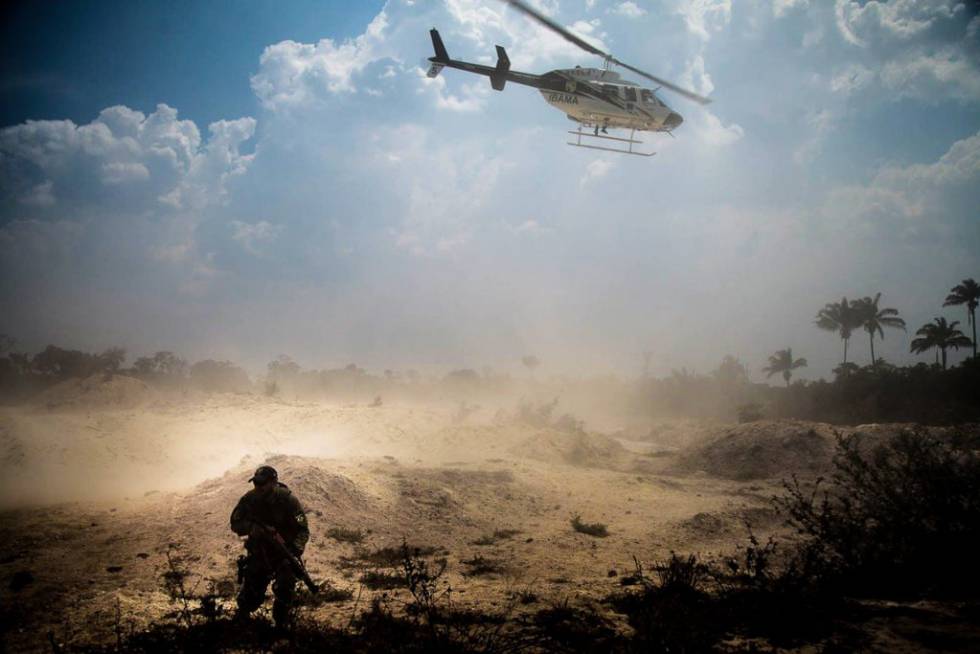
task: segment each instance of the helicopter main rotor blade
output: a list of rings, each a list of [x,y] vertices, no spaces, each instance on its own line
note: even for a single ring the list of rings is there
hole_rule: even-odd
[[[532,19],[561,36],[566,40],[586,51],[604,58],[611,63],[615,64],[642,76],[689,99],[704,105],[711,103],[710,99],[678,86],[623,62],[592,45],[533,8],[522,0],[502,0],[508,4]]]
[[[502,0],[539,23],[558,34],[568,41],[589,52],[605,58],[609,58],[608,54],[600,50],[573,33],[567,30],[559,24],[534,9],[521,0]]]
[[[643,71],[621,61],[613,57],[609,57],[610,61],[615,64],[642,76],[666,88],[671,90],[688,99],[703,105],[711,104],[712,100],[664,80],[649,73]]]

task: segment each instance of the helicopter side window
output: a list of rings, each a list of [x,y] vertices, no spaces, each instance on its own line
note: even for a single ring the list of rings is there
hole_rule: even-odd
[[[642,102],[646,104],[650,104],[657,105],[653,98],[653,95],[651,91],[647,89],[642,89],[641,94]]]
[[[636,91],[633,87],[626,87],[624,88],[626,100],[630,102],[636,102],[637,98]]]
[[[603,89],[606,94],[611,96],[618,97],[619,95],[617,86],[607,84],[603,85]]]

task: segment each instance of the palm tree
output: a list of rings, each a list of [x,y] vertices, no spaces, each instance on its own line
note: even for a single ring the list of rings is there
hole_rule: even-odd
[[[829,303],[817,313],[815,323],[820,329],[838,332],[844,344],[843,364],[847,364],[848,343],[853,330],[861,326],[852,303],[851,305],[845,296],[839,303]]]
[[[944,317],[936,317],[933,322],[923,325],[916,333],[918,337],[911,342],[910,351],[916,353],[922,353],[936,347],[941,354],[943,370],[947,370],[947,348],[957,349],[970,346],[972,341],[955,327],[960,323],[956,320],[948,324]]]
[[[807,361],[803,357],[794,361],[792,357],[792,348],[778,351],[769,357],[769,365],[763,368],[763,372],[767,373],[767,379],[776,373],[781,373],[788,387],[789,385],[793,370],[798,368],[807,366]]]
[[[971,278],[965,280],[960,284],[952,288],[950,293],[946,299],[943,306],[959,305],[966,304],[968,312],[968,322],[972,327],[973,336],[972,340],[973,352],[973,357],[977,357],[976,317],[975,313],[977,308],[980,303],[980,285]]]
[[[898,310],[893,308],[879,308],[880,292],[874,298],[865,297],[853,303],[852,308],[855,312],[858,323],[869,335],[872,366],[877,368],[877,362],[874,351],[875,332],[884,338],[883,327],[898,328],[905,329],[905,321],[898,316]]]

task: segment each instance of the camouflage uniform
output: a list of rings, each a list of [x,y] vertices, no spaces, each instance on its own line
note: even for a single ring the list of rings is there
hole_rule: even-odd
[[[264,602],[266,589],[270,581],[274,579],[273,590],[275,598],[273,606],[273,617],[278,627],[288,625],[295,592],[296,577],[288,562],[261,531],[261,525],[274,528],[297,557],[301,556],[309,538],[309,532],[305,512],[300,502],[291,492],[286,485],[278,482],[276,472],[266,465],[258,470],[252,480],[267,478],[275,479],[276,486],[267,492],[262,492],[256,489],[251,490],[240,499],[231,516],[231,529],[240,536],[250,536],[246,542],[247,556],[245,560],[244,578],[237,600],[239,614],[246,615],[257,609]]]

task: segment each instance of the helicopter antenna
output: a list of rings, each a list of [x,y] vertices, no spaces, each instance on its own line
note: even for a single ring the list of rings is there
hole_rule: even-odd
[[[710,99],[671,83],[616,59],[611,54],[604,52],[528,5],[524,0],[502,0],[528,17],[561,36],[568,41],[589,53],[602,57],[604,61],[604,69],[608,70],[609,66],[614,64],[637,74],[702,105],[710,104]]]

